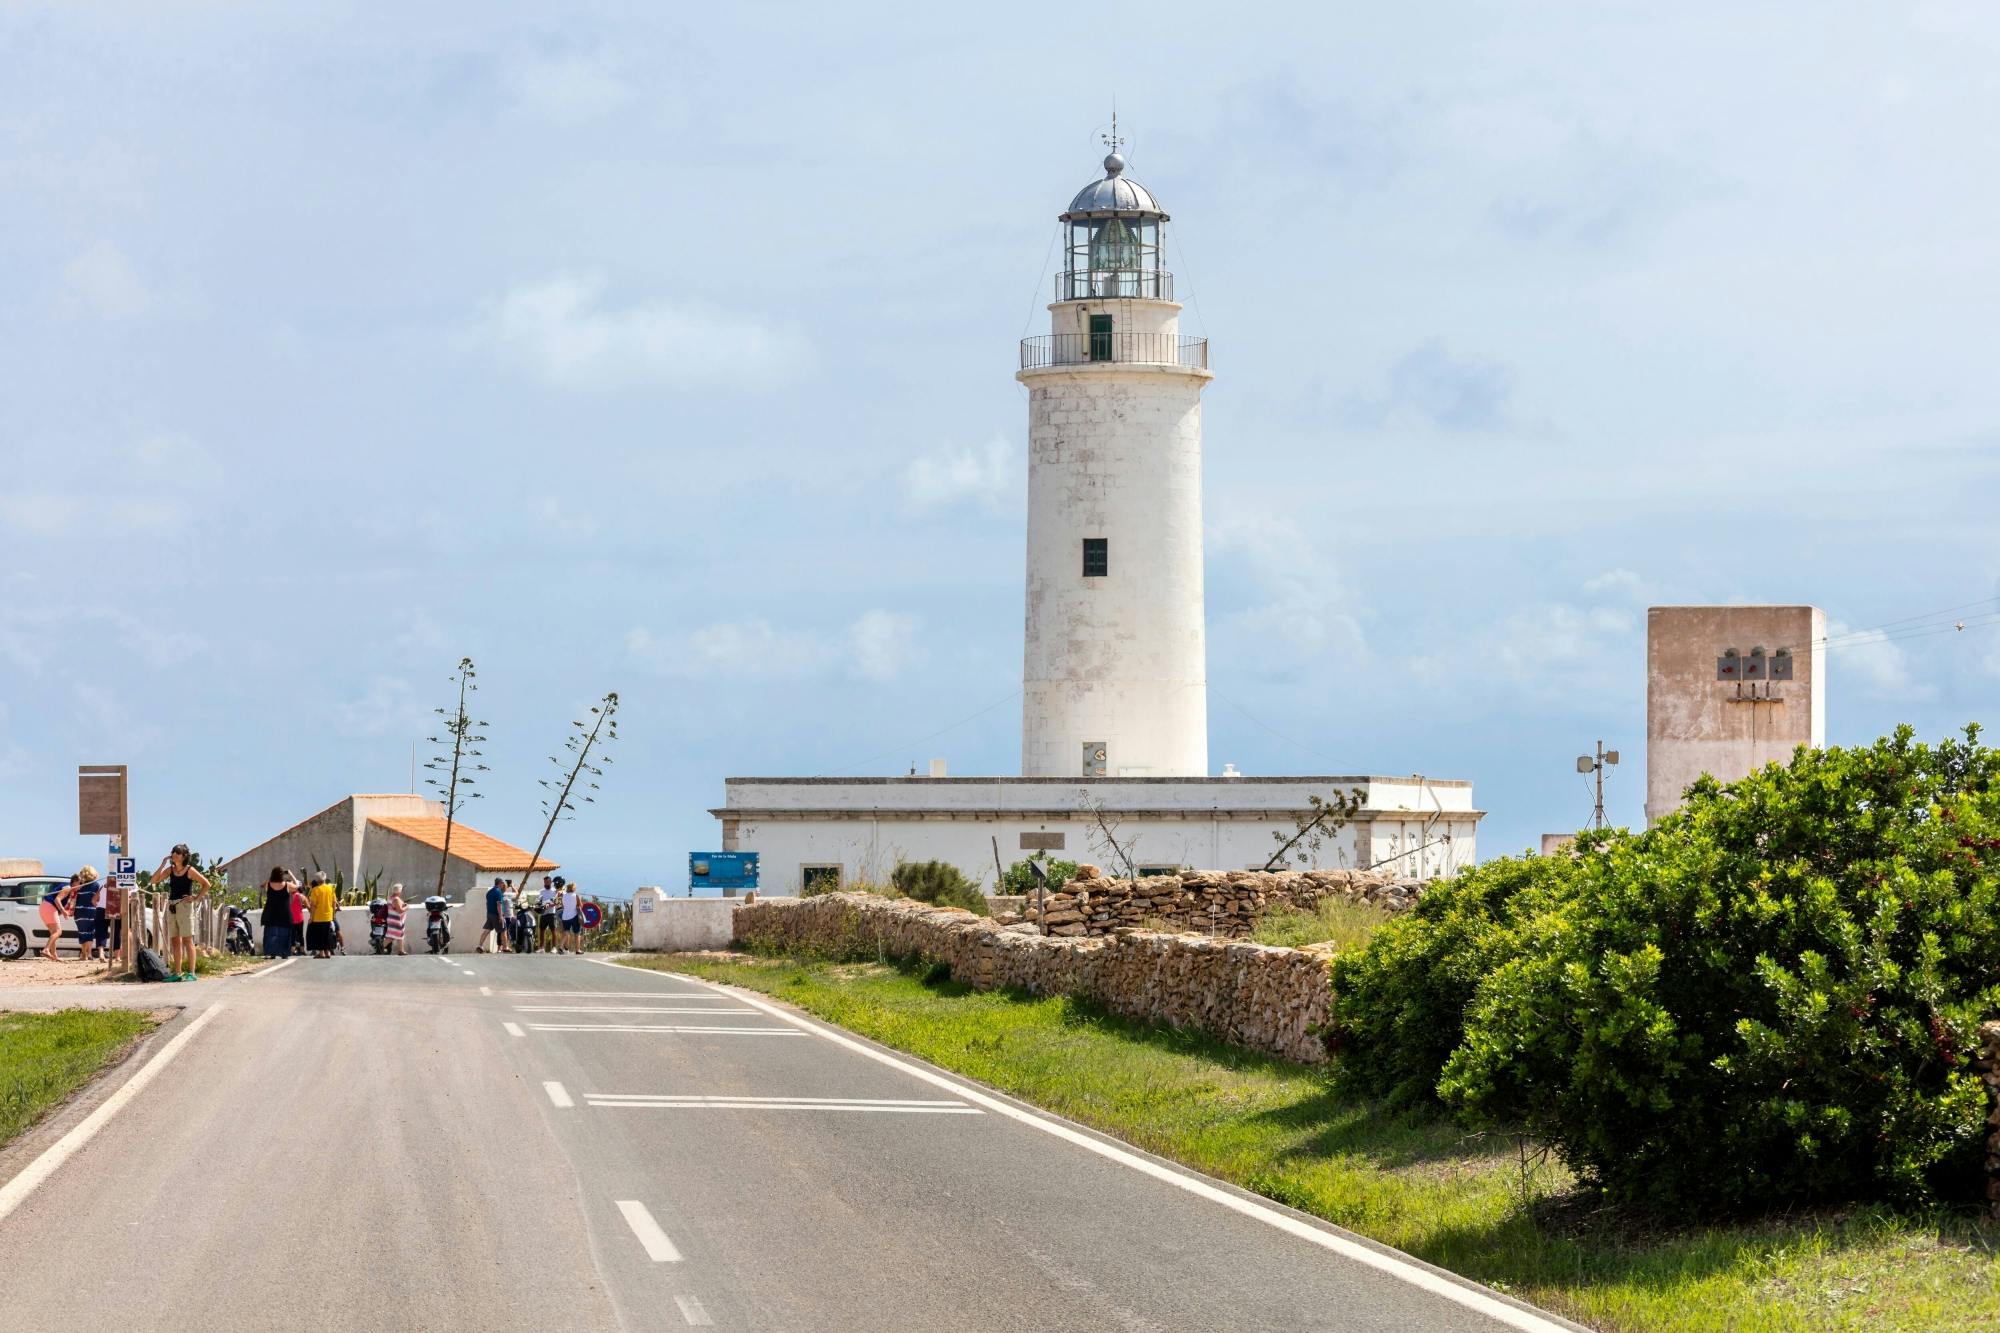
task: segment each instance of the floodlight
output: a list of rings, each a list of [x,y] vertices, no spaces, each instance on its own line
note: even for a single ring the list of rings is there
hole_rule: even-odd
[[[1595,765],[1591,756],[1578,756],[1576,763],[1576,772],[1581,773],[1589,773],[1594,769]]]
[[[1619,763],[1619,754],[1617,750],[1605,751],[1604,757],[1607,764],[1616,765]]]

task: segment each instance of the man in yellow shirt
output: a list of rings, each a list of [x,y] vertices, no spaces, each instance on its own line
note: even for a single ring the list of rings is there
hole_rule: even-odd
[[[308,895],[309,919],[306,944],[315,958],[328,958],[332,956],[334,940],[334,921],[337,908],[337,891],[325,873],[314,873]]]

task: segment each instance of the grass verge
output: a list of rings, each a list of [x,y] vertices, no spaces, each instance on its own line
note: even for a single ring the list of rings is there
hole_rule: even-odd
[[[1418,1111],[1393,1111],[1339,1096],[1322,1074],[1195,1035],[1112,1018],[1073,1000],[975,992],[912,966],[660,957],[621,960],[640,968],[683,972],[768,993],[832,1022],[1198,1169],[1603,1329],[1738,1331],[2000,1327],[2000,1271],[1990,1227],[1954,1216],[1911,1217],[1871,1208],[1718,1226],[1681,1226],[1593,1207],[1557,1165],[1525,1156],[1514,1140],[1469,1135],[1448,1120]]]
[[[7,1145],[124,1053],[132,1043],[156,1024],[146,1013],[121,1010],[69,1009],[46,1013],[0,1013],[0,1148]]]
[[[1256,923],[1251,937],[1256,943],[1295,948],[1317,943],[1333,943],[1343,952],[1363,945],[1376,928],[1391,919],[1391,913],[1370,905],[1326,897],[1311,911],[1270,913]]]

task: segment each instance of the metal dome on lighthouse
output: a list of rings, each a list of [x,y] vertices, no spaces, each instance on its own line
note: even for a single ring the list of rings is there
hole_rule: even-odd
[[[1068,229],[1065,269],[1058,275],[1056,300],[1068,300],[1090,297],[1137,297],[1173,300],[1172,276],[1163,265],[1164,225],[1171,218],[1145,187],[1124,175],[1126,163],[1120,152],[1115,120],[1106,144],[1111,150],[1103,160],[1105,176],[1080,189],[1059,219]]]

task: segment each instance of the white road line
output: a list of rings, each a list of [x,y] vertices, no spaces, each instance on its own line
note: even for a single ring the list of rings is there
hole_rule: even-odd
[[[962,1097],[968,1101],[1300,1239],[1525,1333],[1565,1333],[1565,1326],[1533,1310],[1522,1309],[1423,1266],[1397,1251],[1384,1251],[1312,1225],[1254,1199],[1241,1197],[1176,1168],[1110,1143],[875,1048],[826,1025],[796,1015],[757,997],[689,976],[688,981],[728,994],[804,1031]],[[590,959],[601,966],[620,966],[607,960]]]
[[[632,1200],[617,1201],[617,1206],[649,1257],[653,1262],[679,1262],[682,1257],[643,1203]]]
[[[556,1081],[545,1081],[542,1086],[556,1108],[570,1108],[574,1106],[573,1100],[561,1082]]]
[[[4,1219],[57,1169],[90,1141],[101,1128],[151,1082],[195,1035],[226,1006],[218,1002],[204,1011],[146,1062],[144,1066],[95,1109],[0,1188],[0,1220]]]
[[[503,1022],[502,1027],[512,1036],[518,1038],[524,1037],[525,1033],[520,1026],[512,1022]]]
[[[747,1035],[766,1035],[780,1037],[796,1037],[804,1034],[790,1029],[647,1025],[582,1024],[571,1025],[549,1024],[529,1024],[529,1030],[543,1032],[665,1033]]]
[[[472,969],[462,969],[464,974],[469,977],[477,974]]]
[[[591,1104],[652,1104],[656,1103],[715,1104],[735,1104],[747,1102],[810,1106],[915,1107],[925,1108],[946,1107],[970,1108],[963,1101],[930,1099],[876,1099],[768,1096],[755,1094],[727,1095],[663,1094],[615,1094],[585,1093],[585,1097]]]
[[[510,990],[503,993],[510,996],[637,999],[661,999],[726,1002],[734,997],[698,992],[672,990],[658,991],[630,990],[615,992],[601,992],[546,990]]]
[[[536,1005],[515,1005],[514,1012],[587,1014],[594,1013],[632,1013],[697,1014],[719,1016],[735,1015],[760,1016],[756,1011],[747,1007],[720,1009],[695,1007],[625,1006]]]
[[[791,1101],[757,1101],[753,1098],[742,1101],[593,1101],[587,1104],[608,1111],[621,1111],[627,1107],[641,1111],[867,1111],[876,1115],[985,1115],[978,1107],[842,1107],[812,1107]]]
[[[274,966],[260,968],[243,979],[252,980],[262,976],[265,976],[299,961],[296,956],[286,958]]]
[[[487,986],[483,986],[479,987],[481,996],[490,996],[492,993],[491,988]]]
[[[698,1298],[690,1295],[678,1295],[674,1298],[686,1322],[692,1326],[711,1326],[713,1321]]]

